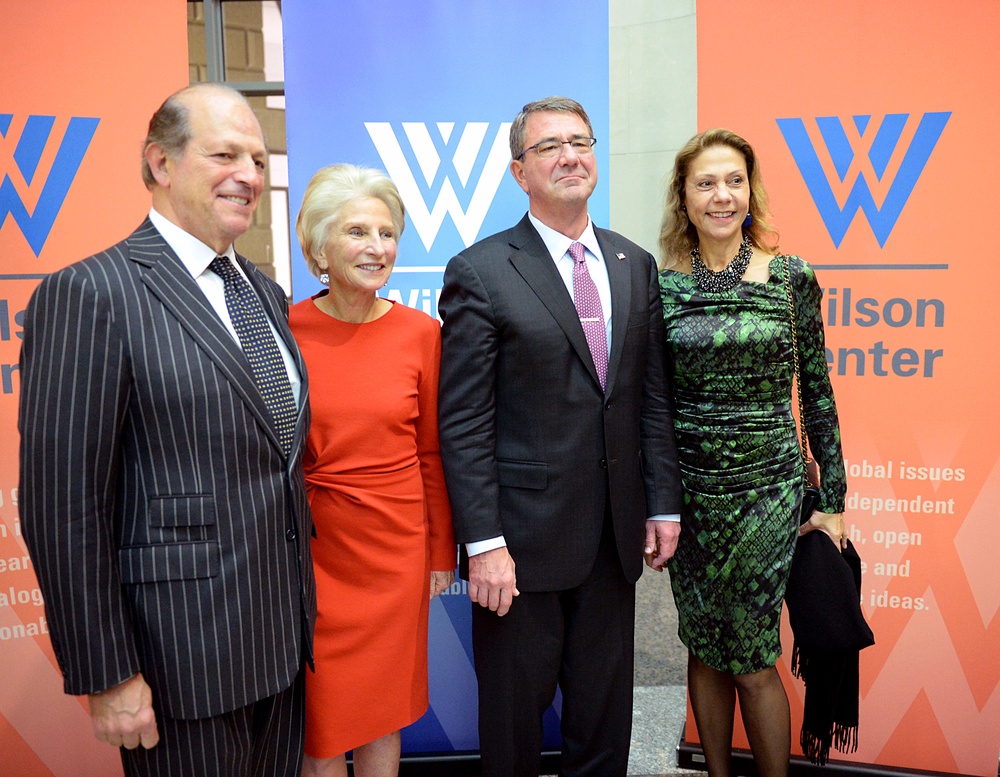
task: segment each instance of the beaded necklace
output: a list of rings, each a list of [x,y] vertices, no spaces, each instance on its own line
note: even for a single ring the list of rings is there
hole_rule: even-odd
[[[740,247],[735,257],[721,270],[716,272],[707,267],[701,260],[699,246],[695,245],[691,250],[692,274],[699,289],[706,292],[719,293],[728,291],[735,287],[741,280],[751,260],[753,250],[749,235],[744,234]]]

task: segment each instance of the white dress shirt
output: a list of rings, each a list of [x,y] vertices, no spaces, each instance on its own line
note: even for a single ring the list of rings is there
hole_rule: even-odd
[[[237,344],[243,347],[232,323],[225,297],[224,280],[208,267],[218,254],[211,248],[151,208],[149,217],[154,226],[175,253],[201,289],[212,307],[227,328]],[[290,351],[271,320],[267,319],[285,365],[295,402],[299,405],[301,382],[299,372]],[[236,259],[234,249],[231,244],[222,255],[227,256],[236,270],[246,280],[246,276]]]
[[[610,354],[612,340],[611,317],[611,297],[610,284],[604,258],[595,236],[592,221],[588,218],[587,226],[576,241],[547,226],[529,212],[529,219],[543,240],[570,295],[574,299],[573,269],[574,261],[568,252],[570,245],[575,242],[583,243],[587,268],[597,288],[605,320],[607,345]]]

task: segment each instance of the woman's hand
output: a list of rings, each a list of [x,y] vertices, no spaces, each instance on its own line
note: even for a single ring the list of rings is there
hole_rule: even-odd
[[[432,571],[430,574],[430,598],[434,598],[450,586],[454,580],[454,569],[447,571]]]
[[[813,530],[820,530],[829,536],[840,549],[846,548],[847,540],[846,526],[843,513],[827,513],[816,511],[807,522],[801,525],[798,534],[802,536]]]

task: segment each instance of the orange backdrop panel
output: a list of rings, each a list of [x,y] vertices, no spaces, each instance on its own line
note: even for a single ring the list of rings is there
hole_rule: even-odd
[[[1000,734],[1000,566],[994,557],[1000,544],[1000,471],[997,438],[1000,420],[994,352],[998,329],[998,265],[992,191],[1000,177],[1000,157],[989,140],[1000,123],[1000,105],[988,87],[1000,70],[1000,9],[993,0],[968,0],[956,6],[927,0],[772,2],[736,5],[718,0],[698,0],[698,129],[724,125],[747,138],[758,152],[783,252],[799,254],[814,266],[825,293],[828,359],[840,411],[849,478],[847,523],[865,564],[862,603],[878,643],[862,653],[860,747],[844,760],[972,775],[996,775]],[[802,687],[786,671],[792,636],[787,631],[781,672],[791,690],[793,741],[797,741],[802,709]],[[850,215],[858,188],[868,190],[872,203],[856,211],[846,231],[830,230],[823,218]],[[802,171],[809,147],[814,153],[814,173]],[[816,201],[824,182],[834,203]],[[908,194],[900,210],[891,200]]]
[[[26,553],[17,511],[17,414],[21,313],[41,276],[111,245],[136,227],[149,209],[149,197],[139,177],[140,148],[149,117],[165,96],[188,83],[186,3],[168,0],[123,3],[111,0],[67,3],[13,3],[4,9],[0,48],[8,54],[0,74],[0,366],[0,426],[5,444],[0,451],[0,681],[0,749],[3,774],[35,776],[100,777],[121,773],[117,751],[94,740],[84,700],[64,695],[48,637],[44,613],[34,574]],[[46,216],[38,204],[50,197],[60,177],[70,179],[59,210]],[[83,156],[69,165],[59,152],[85,146]],[[86,145],[66,138],[82,129]]]

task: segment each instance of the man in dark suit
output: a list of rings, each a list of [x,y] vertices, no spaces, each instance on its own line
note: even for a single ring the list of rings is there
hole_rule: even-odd
[[[267,154],[260,125],[242,95],[219,84],[200,84],[179,91],[163,104],[151,120],[143,157],[143,177],[152,195],[152,211],[135,232],[114,247],[46,277],[35,292],[26,313],[21,364],[21,507],[25,538],[43,591],[52,642],[68,694],[88,694],[95,735],[121,749],[126,775],[299,775],[303,740],[303,664],[310,659],[315,590],[309,542],[313,531],[300,461],[309,423],[305,368],[286,323],[287,304],[283,291],[233,250],[233,241],[248,229],[263,188]]]
[[[538,775],[543,717],[559,683],[562,690],[562,776],[626,775],[631,730],[635,593],[645,547],[647,562],[659,569],[676,548],[679,523],[680,498],[670,396],[665,380],[663,327],[654,260],[647,252],[615,233],[592,226],[586,205],[597,181],[592,125],[580,104],[565,98],[550,98],[526,105],[511,127],[511,173],[529,198],[529,213],[516,226],[473,245],[448,262],[439,307],[444,326],[439,408],[441,447],[457,540],[466,545],[469,593],[473,603],[473,646],[479,688],[480,738],[484,776]]]

